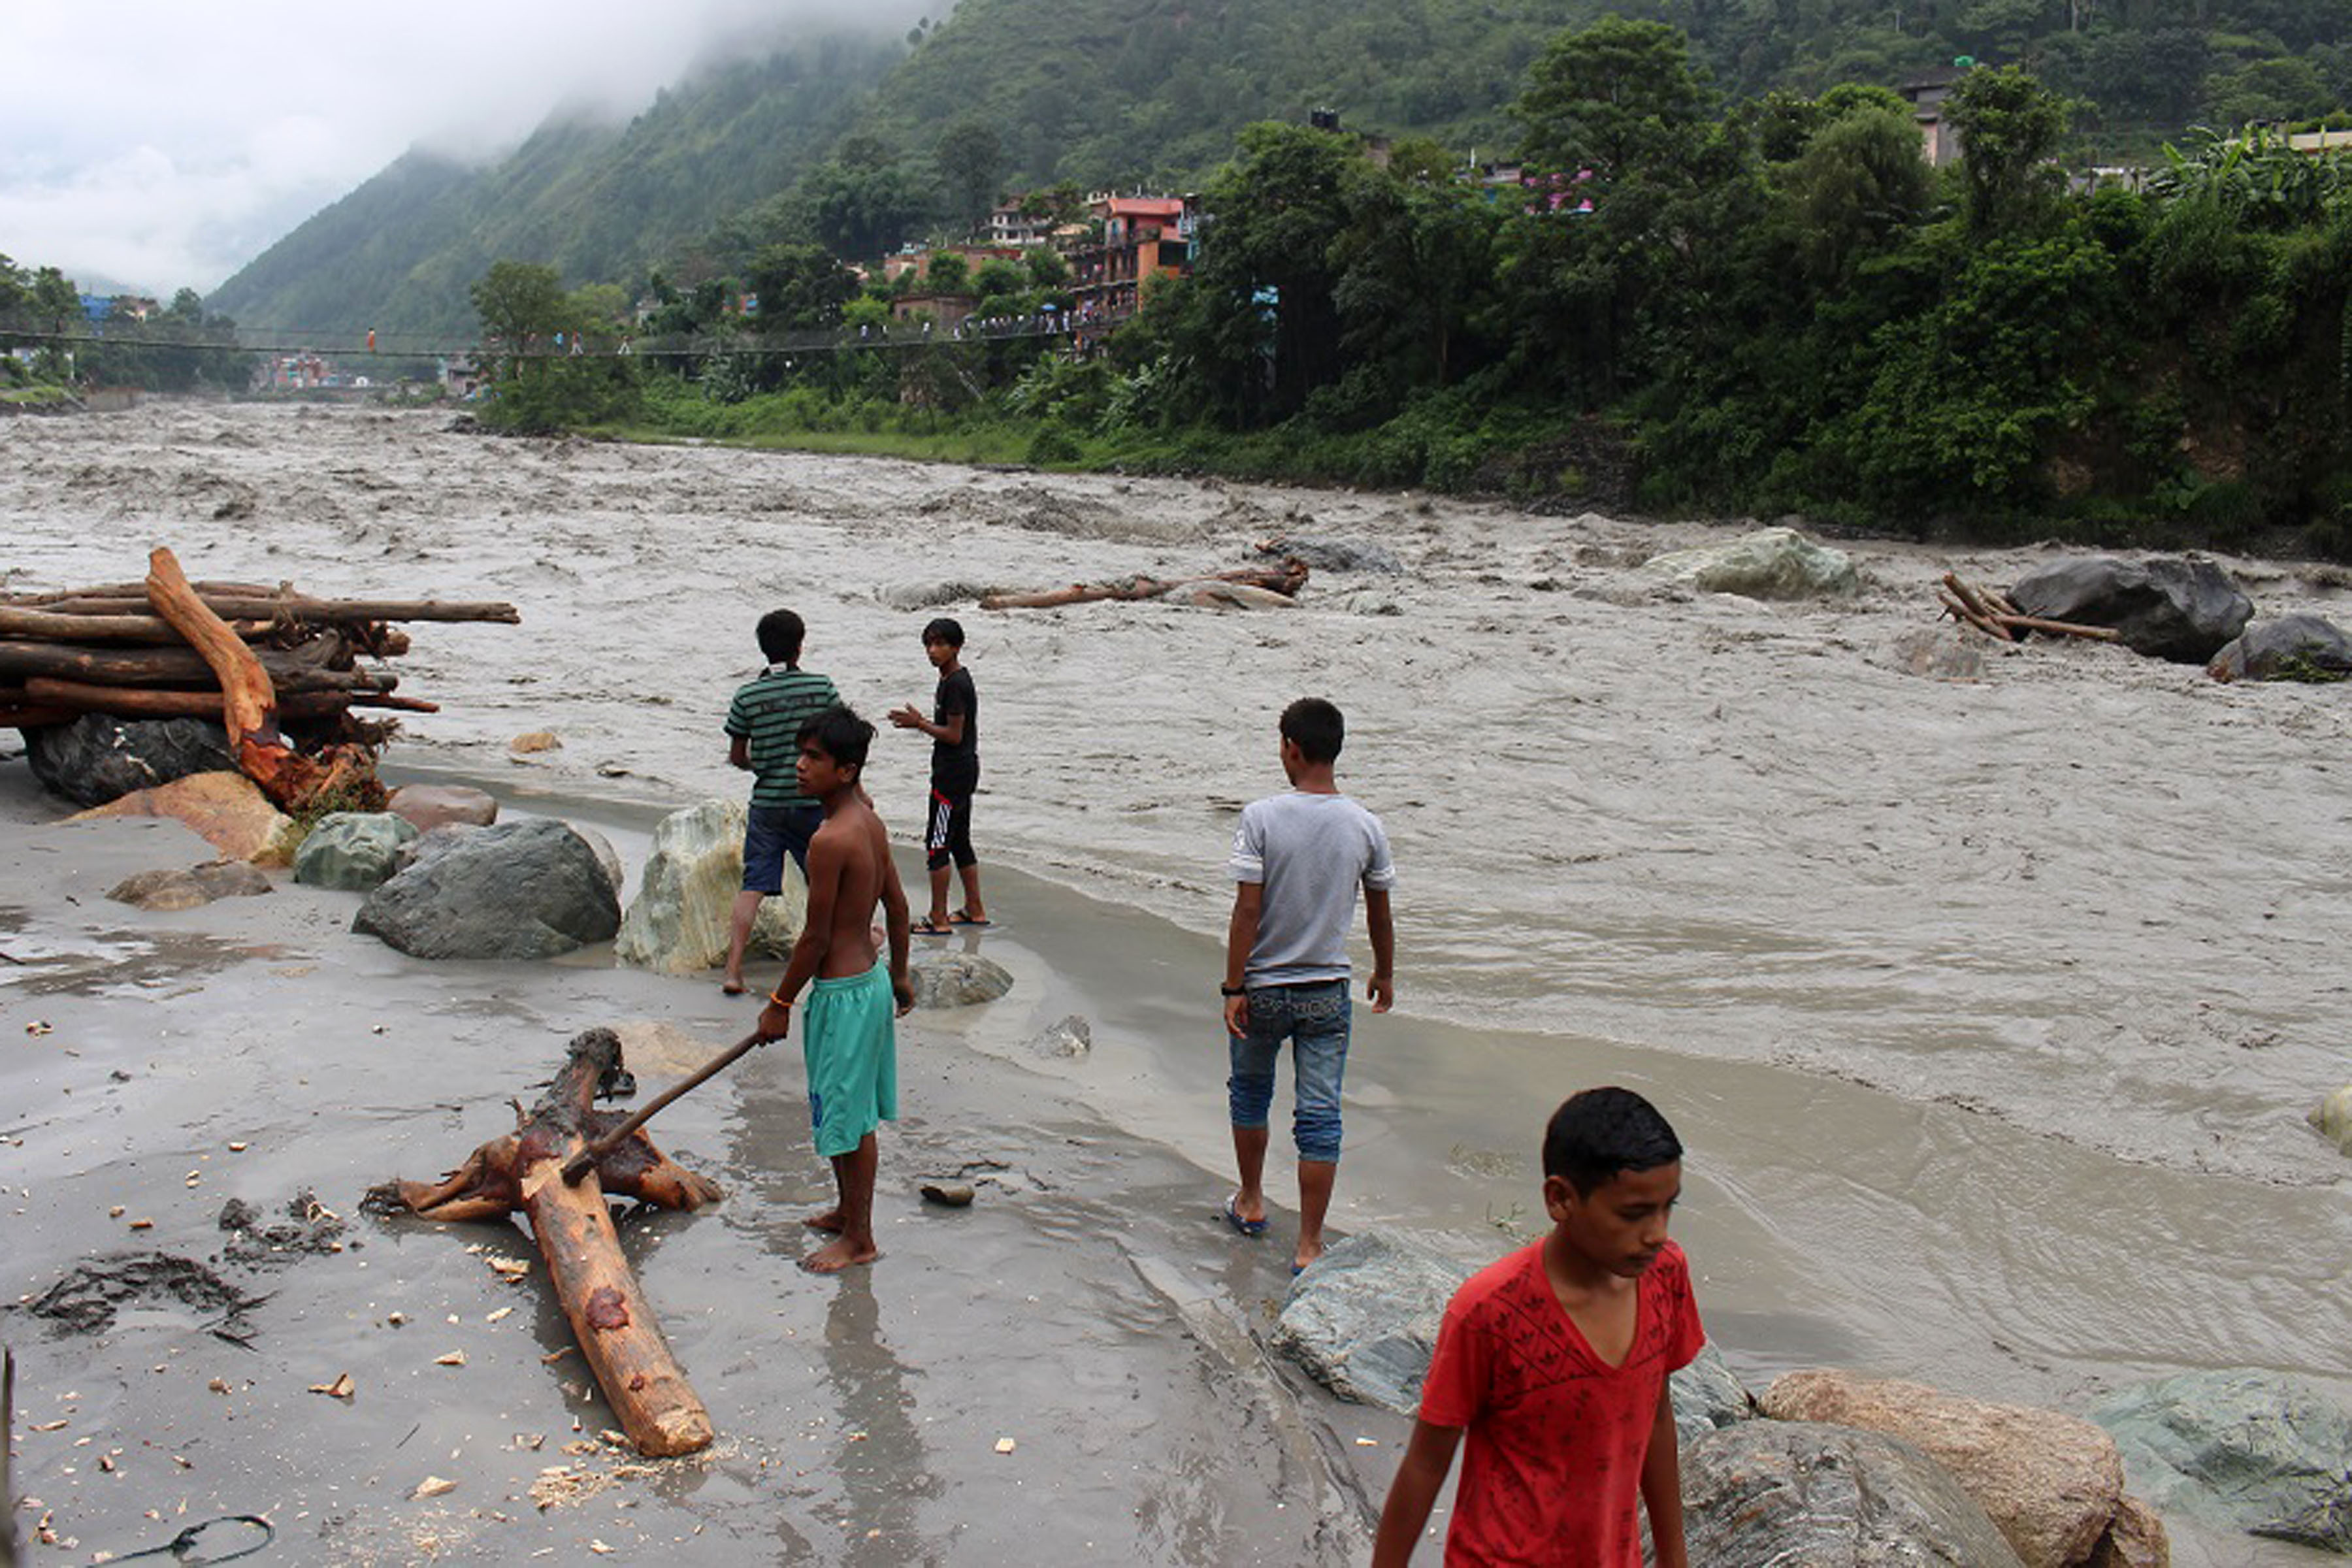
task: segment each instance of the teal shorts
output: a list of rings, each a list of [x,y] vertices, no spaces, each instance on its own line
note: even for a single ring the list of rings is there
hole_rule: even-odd
[[[814,1138],[817,1152],[829,1158],[850,1154],[881,1121],[898,1120],[895,1050],[895,1001],[885,961],[878,960],[866,974],[815,980],[804,1005],[802,1034]]]

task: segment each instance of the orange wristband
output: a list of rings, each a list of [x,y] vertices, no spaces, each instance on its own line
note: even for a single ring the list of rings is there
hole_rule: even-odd
[[[792,1005],[790,1001],[777,994],[772,990],[768,995],[767,999],[771,1004],[788,1010]]]

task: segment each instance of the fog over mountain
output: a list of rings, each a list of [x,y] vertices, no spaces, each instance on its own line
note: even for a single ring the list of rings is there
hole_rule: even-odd
[[[560,107],[624,121],[699,65],[793,28],[858,23],[900,31],[922,13],[920,0],[850,6],[835,0],[675,0],[657,7],[625,0],[414,0],[322,7],[289,0],[233,0],[199,7],[173,0],[124,0],[99,13],[55,0],[14,0],[0,8],[0,58],[8,62],[9,90],[0,96],[0,254],[163,296],[183,286],[206,292],[307,217],[415,148],[472,160],[508,152]]]

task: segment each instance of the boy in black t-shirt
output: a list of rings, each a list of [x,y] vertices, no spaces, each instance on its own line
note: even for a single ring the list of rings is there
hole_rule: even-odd
[[[911,927],[915,934],[945,935],[955,926],[984,927],[989,924],[981,893],[977,860],[970,838],[971,802],[979,777],[976,690],[971,674],[959,661],[965,635],[957,621],[941,616],[927,624],[922,634],[926,656],[940,674],[932,719],[926,721],[911,703],[887,715],[895,727],[918,729],[933,737],[926,847],[931,894],[929,911]],[[965,900],[962,907],[950,912],[946,906],[951,863],[961,879]]]

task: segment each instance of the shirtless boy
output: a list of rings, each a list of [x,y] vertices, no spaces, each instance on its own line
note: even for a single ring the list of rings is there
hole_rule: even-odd
[[[792,1004],[812,987],[803,1013],[803,1041],[815,1147],[833,1163],[837,1205],[805,1223],[835,1237],[802,1262],[810,1272],[833,1273],[878,1258],[871,1223],[878,1157],[876,1132],[880,1121],[898,1118],[894,1019],[911,1010],[908,908],[880,819],[865,799],[858,784],[874,730],[845,707],[835,706],[807,721],[800,731],[797,781],[802,793],[820,802],[824,815],[808,850],[806,920],[786,970],[754,1026],[762,1042],[787,1037]],[[887,922],[889,956],[886,973],[871,918],[878,903]]]

